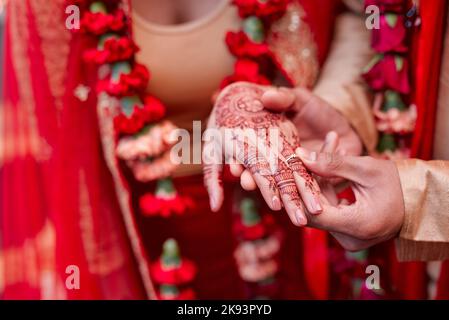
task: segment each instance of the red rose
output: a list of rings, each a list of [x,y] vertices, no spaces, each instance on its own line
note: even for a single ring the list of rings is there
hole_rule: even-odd
[[[121,31],[126,25],[126,20],[127,18],[125,12],[122,10],[117,10],[111,19],[109,24],[110,30],[117,32]]]
[[[181,264],[177,267],[172,268],[168,269],[164,268],[161,260],[159,260],[151,266],[151,273],[152,277],[156,283],[160,284],[175,285],[180,285],[188,283],[192,281],[196,275],[197,271],[195,264],[189,260],[185,259],[181,259]]]
[[[158,197],[151,194],[147,194],[140,198],[140,207],[144,215],[151,216],[160,216],[166,218],[170,217],[173,215],[180,215],[184,214],[186,210],[193,207],[193,203],[191,199],[187,197],[182,197],[177,195],[172,198],[167,199]]]
[[[98,92],[107,92],[110,96],[120,97],[136,95],[145,90],[148,84],[150,75],[147,68],[140,64],[135,64],[133,70],[128,74],[121,74],[118,82],[113,82],[109,76],[109,78],[99,82],[97,88]]]
[[[263,56],[269,54],[269,48],[267,44],[263,43],[256,43],[250,40],[248,36],[242,31],[238,32],[227,32],[225,41],[229,49],[232,54],[239,58],[246,57],[250,57],[254,58]]]
[[[150,78],[150,74],[148,70],[144,65],[136,63],[131,73],[129,74],[123,74],[120,81],[122,81],[128,85],[132,90],[137,91],[141,91],[145,90],[148,85],[148,84]]]
[[[138,48],[131,39],[125,37],[120,38],[111,38],[105,41],[103,49],[95,49],[87,50],[84,55],[85,61],[98,64],[112,63],[131,59],[138,50]]]
[[[156,122],[163,118],[165,114],[165,108],[163,104],[157,99],[151,96],[144,97],[144,105],[140,106],[136,105],[131,115],[129,116],[123,113],[115,117],[114,122],[115,131],[120,134],[133,134],[137,133],[147,124]]]
[[[129,117],[122,113],[114,118],[114,128],[117,133],[122,134],[134,134],[138,132],[142,129],[145,124],[142,118],[135,112]]]
[[[396,51],[394,52],[405,52],[408,50],[406,45],[407,31],[405,27],[405,20],[403,16],[391,14],[385,15],[380,15],[380,29],[373,29],[372,34],[372,48],[378,52]]]
[[[366,73],[362,75],[372,89],[377,91],[382,90],[391,89],[399,92],[403,94],[408,94],[410,91],[410,87],[408,73],[409,68],[407,59],[397,55],[380,55],[375,59],[377,59]]]
[[[122,30],[125,26],[125,13],[121,10],[117,10],[115,14],[94,13],[90,12],[86,12],[83,17],[81,24],[83,31],[95,35],[101,35],[111,31],[118,32]]]
[[[162,119],[165,115],[165,111],[166,111],[165,107],[160,100],[152,96],[146,96],[144,99],[144,105],[141,114],[146,123],[153,123],[158,121]]]
[[[267,235],[267,230],[263,223],[259,223],[253,226],[245,226],[240,223],[242,222],[235,224],[235,232],[238,238],[239,238],[246,241],[253,241],[262,239],[266,237]]]
[[[120,61],[129,60],[138,50],[138,48],[130,38],[126,37],[121,38],[117,39],[112,38],[107,40],[104,45],[104,50],[109,52],[108,58],[106,62],[111,63]]]
[[[271,84],[270,80],[260,73],[260,67],[256,62],[249,60],[241,59],[243,60],[238,60],[235,64],[234,70],[234,74],[225,78],[221,84],[221,89],[232,83],[240,81],[244,81],[263,85],[267,85]]]

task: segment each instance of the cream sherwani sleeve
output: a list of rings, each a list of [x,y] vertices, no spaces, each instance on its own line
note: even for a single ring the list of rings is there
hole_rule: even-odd
[[[405,218],[403,226],[399,236],[396,242],[398,257],[402,261],[421,260],[429,261],[449,259],[449,161],[424,161],[412,159],[410,160],[402,160],[396,162],[398,169],[404,198],[405,212]]]
[[[449,161],[436,161],[404,160],[397,162],[405,204],[405,221],[402,229],[396,241],[399,260],[438,260],[449,259]],[[372,105],[368,90],[360,76],[363,69],[372,57],[373,53],[370,47],[370,31],[365,27],[363,18],[352,13],[344,13],[337,20],[333,45],[327,60],[324,66],[314,92],[329,103],[343,114],[358,133],[368,152],[373,151],[377,144],[377,132],[371,109]]]
[[[368,94],[368,89],[364,83],[360,76],[363,69],[368,63],[373,55],[370,45],[370,32],[365,26],[363,17],[352,13],[344,13],[338,17],[332,47],[315,88],[313,92],[319,96],[342,113],[348,120],[357,132],[368,151],[373,151],[377,144],[377,133],[371,109],[371,100]]]

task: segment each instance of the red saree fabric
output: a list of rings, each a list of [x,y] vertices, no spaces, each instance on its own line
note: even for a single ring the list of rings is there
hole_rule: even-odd
[[[447,1],[443,0],[433,2],[425,1],[420,2],[420,14],[423,22],[419,31],[415,35],[414,41],[416,46],[415,51],[414,87],[416,88],[413,101],[416,103],[418,110],[418,117],[412,145],[412,156],[427,160],[432,159],[436,112],[441,65],[441,61],[443,46],[443,39],[445,30],[447,11]]]
[[[0,281],[4,282],[3,297],[7,299],[89,299],[146,298],[124,229],[111,180],[103,160],[93,98],[83,105],[74,99],[73,92],[76,83],[84,83],[86,76],[97,73],[80,66],[80,51],[83,45],[76,39],[72,39],[65,26],[65,0],[46,1],[16,0],[7,2],[5,45],[6,53],[4,71],[4,99],[2,103],[2,145],[1,156],[2,166],[0,202],[1,206],[2,240],[1,256],[3,269]],[[65,284],[68,276],[65,269],[71,265],[79,268],[80,290],[73,290]]]

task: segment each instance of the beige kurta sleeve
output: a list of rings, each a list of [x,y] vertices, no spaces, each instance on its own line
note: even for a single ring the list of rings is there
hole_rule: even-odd
[[[424,261],[449,259],[449,161],[424,161],[411,159],[407,160],[396,161],[402,186],[405,208],[405,218],[403,226],[399,236],[396,242],[398,258],[403,261],[418,260],[426,260]]]
[[[370,32],[365,26],[363,17],[352,13],[344,13],[338,17],[336,24],[336,28],[333,42],[330,53],[323,68],[316,86],[314,92],[341,112],[348,120],[357,132],[368,151],[373,151],[377,144],[377,133],[371,109],[371,100],[368,95],[368,90],[360,76],[363,69],[368,63],[373,55],[370,45]]]

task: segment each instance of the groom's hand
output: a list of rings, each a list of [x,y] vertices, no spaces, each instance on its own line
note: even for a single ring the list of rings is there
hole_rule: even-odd
[[[286,88],[281,88],[277,89],[273,88],[265,93],[261,99],[266,109],[277,112],[290,112],[292,116],[292,120],[296,126],[301,140],[301,146],[313,151],[319,151],[327,134],[332,131],[338,134],[339,140],[338,148],[335,153],[357,156],[361,154],[363,148],[361,140],[348,121],[343,115],[325,101],[307,89],[303,88],[296,88],[292,89]]]
[[[309,170],[317,175],[327,178],[344,178],[351,183],[356,199],[353,204],[336,206],[324,205],[322,214],[317,216],[310,216],[308,220],[311,226],[330,231],[346,250],[358,251],[395,237],[401,229],[404,219],[404,207],[403,196],[398,171],[393,161],[380,160],[369,157],[342,156],[328,153],[317,153],[298,147],[297,154]]]

